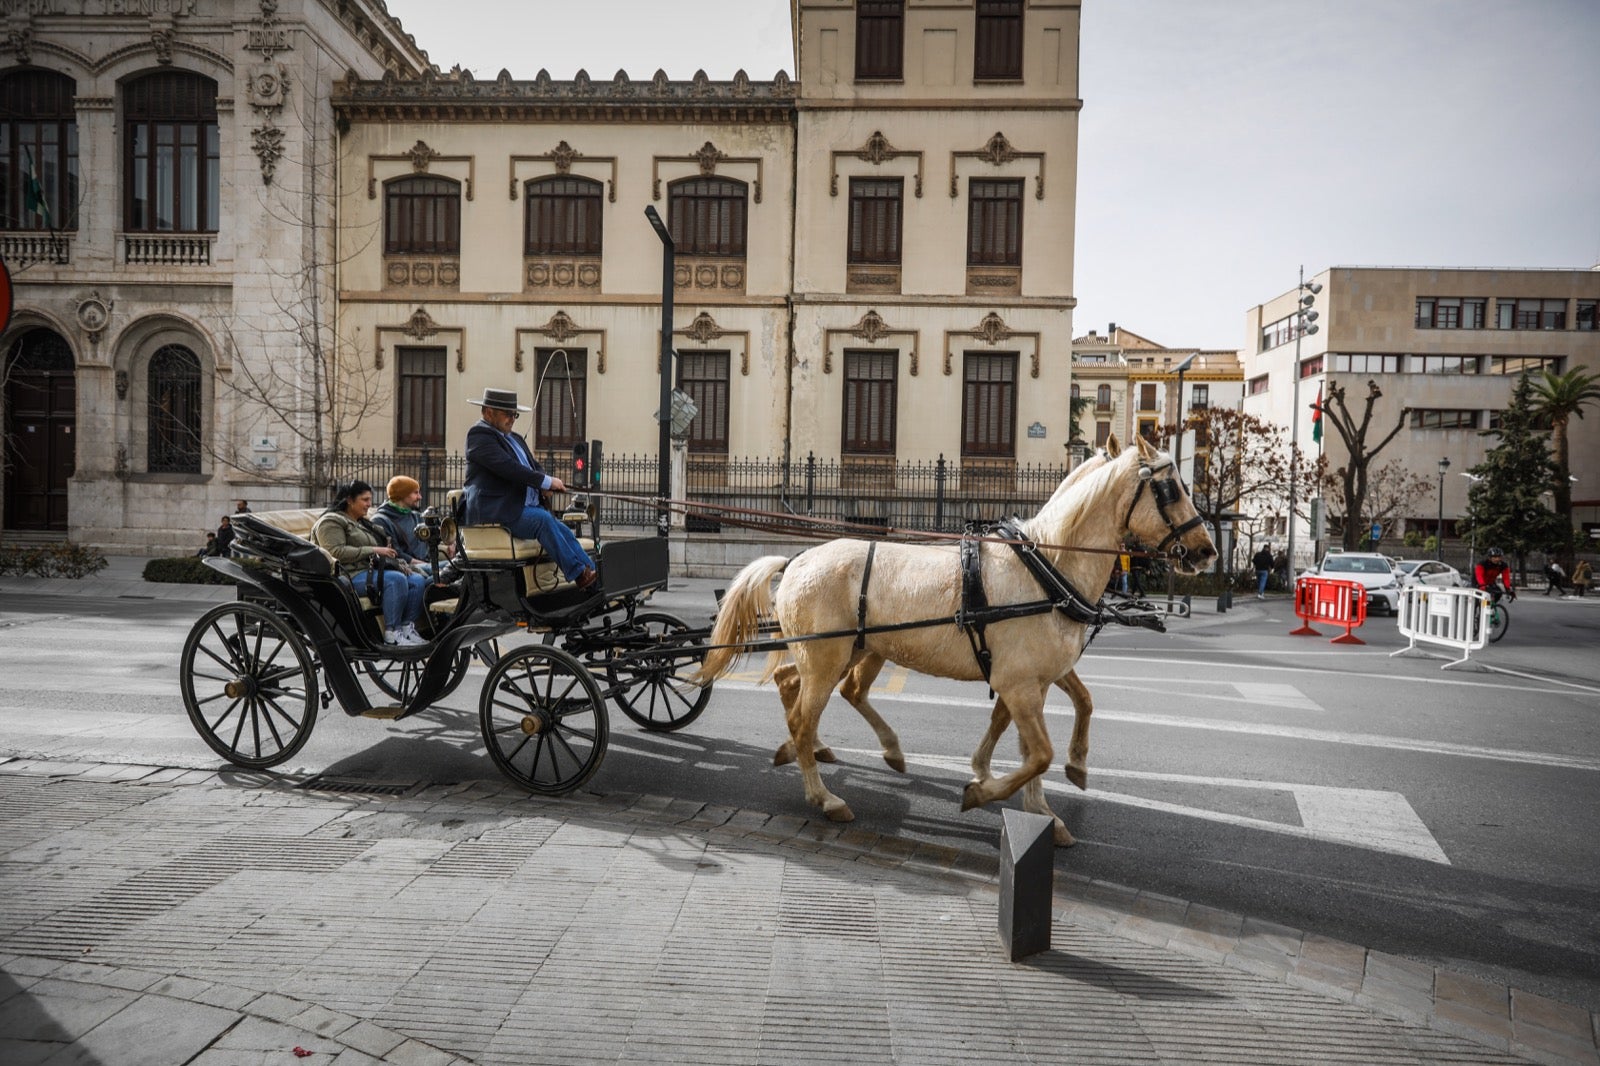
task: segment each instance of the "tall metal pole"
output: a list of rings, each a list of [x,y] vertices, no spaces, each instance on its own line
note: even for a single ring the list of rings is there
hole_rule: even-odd
[[[647,205],[644,213],[663,244],[662,291],[662,307],[659,354],[660,373],[659,381],[658,486],[657,534],[667,538],[670,530],[670,514],[667,502],[671,493],[670,464],[670,447],[671,397],[673,372],[672,330],[674,303],[675,242],[653,205]]]
[[[1303,324],[1298,320],[1301,307],[1299,300],[1305,288],[1303,263],[1300,268],[1296,297],[1295,353],[1291,370],[1292,384],[1291,419],[1291,472],[1289,502],[1287,548],[1288,584],[1292,593],[1297,593],[1295,578],[1296,567],[1295,556],[1295,538],[1298,468],[1298,424],[1301,341],[1303,332]]]

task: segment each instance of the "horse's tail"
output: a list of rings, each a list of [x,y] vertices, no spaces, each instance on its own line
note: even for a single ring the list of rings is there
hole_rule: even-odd
[[[734,662],[746,650],[739,646],[747,644],[758,634],[762,620],[772,616],[772,582],[792,560],[787,556],[768,556],[759,558],[740,571],[723,597],[710,639],[712,650],[708,652],[699,669],[690,679],[699,685],[707,684],[728,673]]]

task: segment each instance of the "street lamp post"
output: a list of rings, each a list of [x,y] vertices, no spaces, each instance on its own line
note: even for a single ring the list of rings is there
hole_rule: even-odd
[[[1304,281],[1303,264],[1300,269],[1300,280],[1296,291],[1299,298],[1296,314],[1299,318],[1295,333],[1295,354],[1291,371],[1292,383],[1291,436],[1291,470],[1287,542],[1288,576],[1291,589],[1295,588],[1295,534],[1298,469],[1298,439],[1299,385],[1301,374],[1301,336],[1315,334],[1320,328],[1315,324],[1319,313],[1311,309],[1315,302],[1315,296],[1323,290],[1320,283]]]
[[[672,327],[674,308],[675,243],[668,228],[652,205],[647,205],[644,213],[663,245],[661,321],[659,348],[660,375],[659,380],[658,484],[657,531],[659,536],[668,537],[670,530],[669,500],[671,496],[670,445],[671,397],[673,377]]]
[[[1451,464],[1448,457],[1441,457],[1438,463],[1439,486],[1438,491],[1438,523],[1436,537],[1436,561],[1442,561],[1443,523],[1443,486],[1445,476]]]
[[[1177,380],[1176,411],[1176,430],[1174,452],[1174,469],[1180,481],[1182,480],[1182,446],[1184,431],[1184,407],[1183,376],[1192,365],[1198,351],[1184,359],[1176,368]],[[1174,599],[1175,577],[1173,568],[1169,566],[1167,570],[1167,600],[1169,609]]]
[[[1470,580],[1475,563],[1475,549],[1476,523],[1474,522],[1471,527],[1469,539],[1469,555],[1467,571]],[[1468,479],[1469,483],[1468,495],[1470,504],[1470,485],[1483,480],[1481,476],[1468,472],[1461,472],[1460,476]]]

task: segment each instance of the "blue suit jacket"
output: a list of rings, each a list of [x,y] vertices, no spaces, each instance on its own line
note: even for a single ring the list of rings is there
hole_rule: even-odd
[[[516,437],[527,453],[531,468],[522,463],[509,440],[486,423],[478,422],[469,429],[466,442],[465,511],[464,522],[469,525],[486,524],[511,525],[519,519],[525,507],[528,489],[541,490],[546,474],[522,438]]]

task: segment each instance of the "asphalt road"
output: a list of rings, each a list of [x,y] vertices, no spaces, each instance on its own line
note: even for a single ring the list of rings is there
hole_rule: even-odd
[[[1047,777],[1050,799],[1081,842],[1058,852],[1058,866],[1492,978],[1600,1011],[1600,604],[1522,597],[1506,640],[1475,656],[1480,669],[1440,671],[1440,658],[1388,655],[1405,644],[1388,618],[1370,621],[1362,648],[1291,636],[1288,603],[1244,601],[1225,618],[1175,623],[1167,636],[1122,629],[1103,634],[1079,666],[1096,697],[1088,793],[1069,787],[1060,772],[1072,711],[1059,692],[1050,700],[1057,765]],[[7,593],[0,600],[0,754],[196,766],[219,765],[191,730],[178,699],[175,666],[184,636],[204,605],[164,601],[57,599]],[[824,769],[830,788],[851,803],[858,828],[970,848],[995,846],[998,812],[958,810],[970,752],[988,717],[984,689],[888,669],[874,702],[900,733],[910,772],[898,775],[881,763],[873,735],[842,700],[829,707],[822,729],[842,761]],[[647,735],[613,712],[611,751],[590,789],[652,793],[809,817],[795,768],[770,766],[784,729],[775,692],[753,684],[759,662],[746,672],[720,684],[707,712],[683,733]],[[281,769],[394,781],[495,779],[477,732],[475,673],[443,707],[395,725],[325,712],[305,749]],[[664,605],[694,611],[697,603],[669,592]]]

